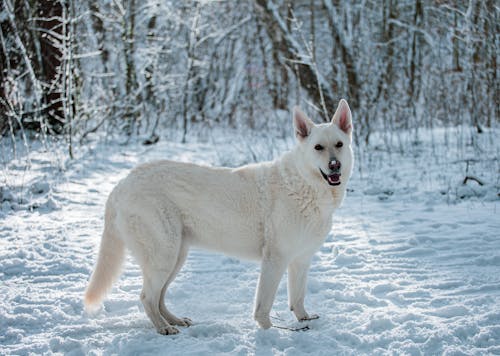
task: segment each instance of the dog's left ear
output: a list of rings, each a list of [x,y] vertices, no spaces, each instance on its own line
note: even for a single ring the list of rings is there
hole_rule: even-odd
[[[295,106],[293,110],[293,119],[295,134],[298,140],[301,141],[305,139],[309,135],[314,124],[307,116],[306,114],[302,112],[298,106]]]
[[[352,116],[351,111],[348,104],[346,100],[341,99],[337,109],[332,119],[332,124],[336,125],[344,132],[349,135],[353,134],[352,133]]]

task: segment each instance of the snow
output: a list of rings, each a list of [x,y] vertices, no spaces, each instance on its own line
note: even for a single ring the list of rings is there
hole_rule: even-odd
[[[140,303],[141,275],[133,259],[128,258],[121,277],[96,315],[87,315],[83,310],[82,295],[95,260],[102,227],[104,201],[114,185],[136,164],[154,159],[165,158],[208,164],[239,165],[253,155],[258,158],[283,152],[292,140],[274,140],[273,154],[266,152],[268,138],[255,138],[247,146],[239,144],[249,139],[216,133],[217,140],[205,143],[193,142],[184,145],[163,140],[150,148],[136,143],[126,146],[112,142],[95,144],[92,148],[82,149],[76,160],[62,159],[63,154],[38,148],[31,153],[31,169],[25,170],[19,159],[11,158],[5,166],[0,201],[0,279],[0,354],[187,354],[315,354],[320,355],[343,354],[500,354],[500,237],[498,163],[498,144],[487,145],[499,132],[489,132],[476,148],[462,148],[459,135],[437,130],[403,152],[384,149],[382,136],[370,148],[356,149],[357,165],[345,203],[335,214],[331,233],[312,261],[305,306],[321,318],[306,323],[310,330],[297,332],[275,328],[261,331],[252,318],[253,301],[259,268],[256,264],[199,250],[191,251],[187,263],[169,290],[167,303],[174,313],[191,318],[195,324],[172,337],[156,334]],[[285,277],[279,287],[272,314],[273,323],[280,326],[301,327],[288,310]],[[476,159],[469,169],[486,184],[481,187],[472,181],[463,186],[465,160]],[[481,160],[473,153],[481,151]],[[445,135],[452,139],[446,145]]]

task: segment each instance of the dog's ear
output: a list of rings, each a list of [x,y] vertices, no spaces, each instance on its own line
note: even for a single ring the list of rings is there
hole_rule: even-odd
[[[337,109],[332,119],[332,123],[336,125],[344,132],[349,135],[353,134],[352,133],[352,118],[351,111],[348,104],[346,100],[341,99]]]
[[[293,110],[293,121],[296,138],[300,141],[304,140],[309,135],[314,124],[307,116],[306,114],[302,112],[298,106],[295,106]]]

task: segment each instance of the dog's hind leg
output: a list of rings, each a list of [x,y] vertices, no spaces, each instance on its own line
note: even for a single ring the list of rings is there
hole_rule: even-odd
[[[157,331],[161,334],[168,335],[176,334],[180,331],[172,326],[162,315],[160,311],[160,302],[162,293],[162,289],[166,278],[166,274],[164,270],[154,270],[150,271],[144,272],[144,276],[143,289],[141,293],[141,300],[144,306],[146,313],[154,325]]]
[[[188,318],[178,318],[167,309],[164,302],[164,298],[168,287],[182,267],[187,257],[188,253],[188,247],[184,242],[181,247],[175,267],[162,289],[160,299],[160,313],[170,324],[175,325],[182,326],[186,327],[192,325],[192,321]]]
[[[179,332],[161,313],[160,308],[162,293],[164,287],[175,268],[178,260],[181,247],[182,235],[181,222],[174,209],[167,211],[167,207],[158,205],[157,207],[143,207],[140,212],[125,213],[122,218],[123,234],[127,240],[131,251],[141,268],[143,276],[143,289],[141,293],[141,299],[146,313],[160,334],[175,334]]]

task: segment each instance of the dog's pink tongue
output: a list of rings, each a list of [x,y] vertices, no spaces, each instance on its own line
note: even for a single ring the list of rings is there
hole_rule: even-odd
[[[338,174],[332,174],[328,176],[328,181],[331,183],[338,183],[340,179],[340,175]]]

